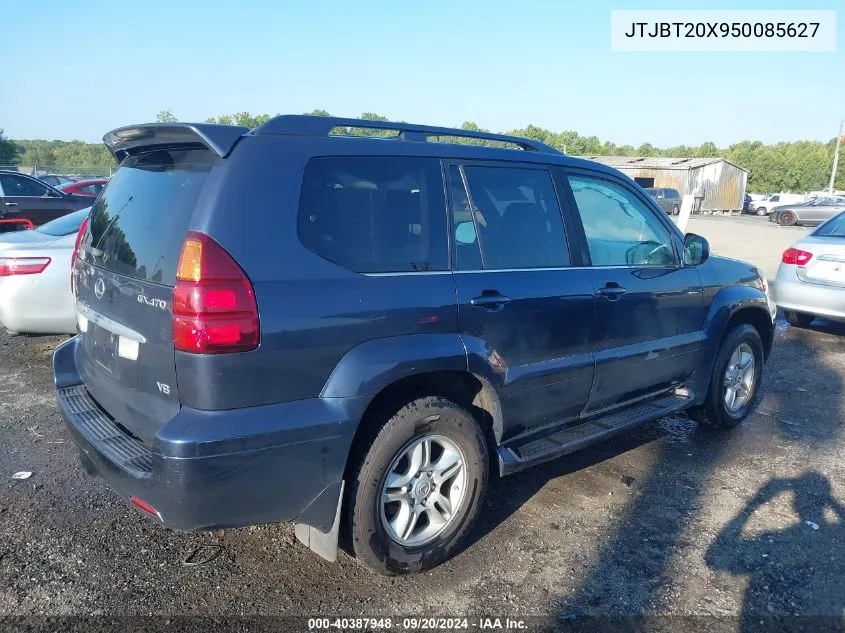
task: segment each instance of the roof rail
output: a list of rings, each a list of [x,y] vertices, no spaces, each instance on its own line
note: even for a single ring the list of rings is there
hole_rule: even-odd
[[[328,136],[333,129],[340,127],[392,130],[397,131],[399,140],[418,141],[426,142],[431,136],[446,136],[477,139],[510,143],[516,145],[526,151],[560,154],[558,150],[542,142],[521,137],[471,130],[420,125],[401,122],[393,122],[309,115],[281,115],[271,119],[254,130],[255,134],[262,135]]]

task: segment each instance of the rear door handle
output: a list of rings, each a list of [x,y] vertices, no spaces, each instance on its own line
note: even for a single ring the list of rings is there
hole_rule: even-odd
[[[598,294],[603,296],[612,301],[616,300],[628,291],[615,282],[608,282],[606,285],[598,290]]]
[[[14,202],[6,202],[5,205],[7,207],[14,207],[18,206],[18,203]]]
[[[486,290],[484,295],[470,299],[471,306],[493,308],[501,306],[511,301],[511,299],[498,293],[494,293],[486,294]]]

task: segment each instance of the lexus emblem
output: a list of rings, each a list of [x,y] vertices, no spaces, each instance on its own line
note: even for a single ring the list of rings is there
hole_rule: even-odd
[[[94,293],[97,299],[101,299],[103,296],[105,291],[105,287],[104,282],[102,278],[98,278],[95,283],[94,289]]]

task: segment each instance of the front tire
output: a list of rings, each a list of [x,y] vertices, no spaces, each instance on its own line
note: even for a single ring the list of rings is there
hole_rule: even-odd
[[[756,215],[761,216],[765,216],[766,214],[766,208],[764,207],[760,207],[756,209]]]
[[[748,324],[742,324],[732,329],[725,335],[716,357],[705,403],[690,410],[690,414],[699,424],[716,429],[730,429],[742,422],[752,412],[758,394],[762,378],[764,362],[763,345],[759,334],[755,328]]]
[[[797,225],[798,220],[797,215],[793,212],[789,211],[782,214],[780,220],[780,224],[787,226],[792,226]]]
[[[350,544],[356,559],[370,570],[386,575],[426,571],[440,564],[453,555],[474,524],[485,497],[488,478],[488,457],[486,440],[480,424],[467,410],[442,397],[429,396],[408,403],[392,416],[381,428],[370,445],[362,448],[347,499]]]
[[[785,311],[785,317],[788,323],[794,327],[805,328],[809,327],[815,317],[811,314],[804,313],[793,311]]]
[[[680,209],[678,205],[674,205],[672,209],[672,215],[675,216],[679,215],[679,213]]]

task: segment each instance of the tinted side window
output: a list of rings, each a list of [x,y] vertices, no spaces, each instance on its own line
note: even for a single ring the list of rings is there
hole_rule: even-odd
[[[437,159],[404,157],[325,157],[312,159],[305,168],[298,218],[299,238],[307,248],[324,258],[358,272],[403,272],[447,270],[448,259],[445,203],[440,165]]]
[[[593,266],[675,265],[676,261],[670,232],[658,219],[651,210],[631,192],[618,184],[601,179],[578,176],[568,176],[585,232]]]
[[[47,192],[47,188],[33,180],[28,178],[5,174],[7,175],[0,175],[0,182],[5,196],[25,196],[36,197],[44,195]]]
[[[464,171],[469,189],[476,227],[479,235],[485,269],[535,268],[568,266],[570,262],[562,219],[550,173],[544,169],[467,166]]]

